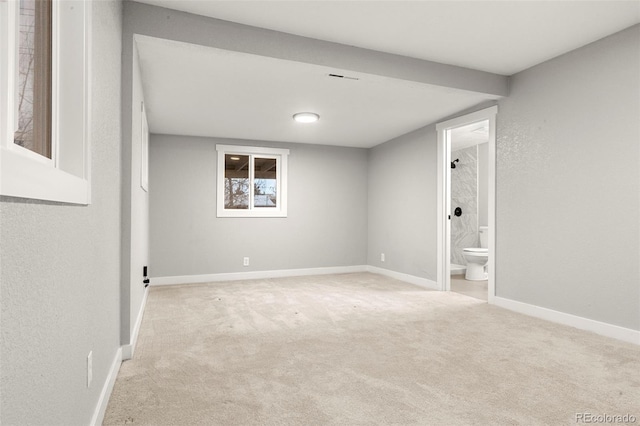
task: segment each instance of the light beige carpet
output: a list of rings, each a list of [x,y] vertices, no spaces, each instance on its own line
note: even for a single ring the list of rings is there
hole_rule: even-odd
[[[123,363],[105,416],[105,425],[547,425],[576,424],[576,413],[635,415],[640,423],[640,349],[633,345],[513,313],[460,294],[429,291],[378,275],[363,273],[151,288],[134,359]]]

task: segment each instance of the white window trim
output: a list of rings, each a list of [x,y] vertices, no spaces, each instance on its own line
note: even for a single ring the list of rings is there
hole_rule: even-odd
[[[91,1],[73,2],[73,8],[62,8],[56,0],[53,4],[52,48],[52,118],[51,145],[52,159],[47,158],[15,144],[13,140],[14,131],[17,126],[17,112],[15,108],[15,100],[17,96],[17,37],[19,13],[19,2],[0,0],[0,92],[4,94],[0,107],[0,195],[86,205],[91,203],[90,164],[90,87]],[[78,126],[80,122],[82,126],[82,142],[74,144],[73,162],[83,173],[79,176],[60,169],[60,147],[66,143],[58,137],[61,126]],[[82,91],[83,104],[81,118],[76,116],[69,119],[67,114],[62,123],[60,85],[64,78],[73,80],[73,86]],[[69,34],[68,25],[58,24],[63,16],[67,24],[73,22],[83,34],[82,44],[84,48],[79,61],[71,65],[67,61],[67,55],[60,55],[60,47],[65,44],[63,33]],[[61,70],[72,65],[77,72],[71,76]],[[83,81],[78,85],[77,78],[80,73]]]
[[[216,149],[218,153],[217,164],[217,217],[287,217],[287,190],[288,160],[289,150],[285,149],[232,145],[225,145],[217,144]],[[278,200],[277,207],[273,208],[269,207],[254,207],[250,205],[250,209],[224,209],[224,184],[225,154],[251,155],[263,158],[275,158],[277,162],[276,168],[278,173],[277,182],[278,186],[277,190]],[[253,170],[250,170],[250,176],[252,182],[253,180]],[[250,186],[252,192],[253,185]]]

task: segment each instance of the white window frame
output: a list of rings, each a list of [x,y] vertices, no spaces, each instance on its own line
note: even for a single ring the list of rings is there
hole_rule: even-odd
[[[283,149],[246,146],[217,144],[216,149],[218,153],[217,162],[217,217],[287,217],[287,187],[288,161],[289,149]],[[249,177],[251,184],[250,183],[249,209],[225,209],[225,191],[224,187],[225,171],[225,155],[248,155],[250,158]],[[276,159],[277,183],[277,194],[278,200],[275,207],[253,207],[253,188],[254,174],[252,157]]]
[[[52,6],[52,87],[51,160],[14,143],[14,133],[17,126],[17,72],[18,62],[17,49],[19,25],[19,1],[0,0],[0,91],[3,95],[0,104],[0,195],[87,205],[91,203],[90,164],[90,91],[91,1],[64,1],[54,0]],[[65,170],[74,169],[73,173]]]

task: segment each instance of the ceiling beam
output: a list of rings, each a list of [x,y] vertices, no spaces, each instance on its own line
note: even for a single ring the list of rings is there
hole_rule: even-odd
[[[239,52],[310,64],[363,73],[420,83],[492,95],[498,98],[508,95],[508,77],[482,71],[335,43],[231,22],[126,0],[124,4],[124,36],[137,34]]]

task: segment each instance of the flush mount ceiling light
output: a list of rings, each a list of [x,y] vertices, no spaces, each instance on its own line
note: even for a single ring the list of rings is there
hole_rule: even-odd
[[[301,123],[310,123],[318,121],[320,117],[319,116],[318,114],[309,112],[301,112],[293,115],[293,119],[298,122]]]
[[[230,160],[237,161],[241,159],[238,157],[233,156],[229,158],[232,159]]]

